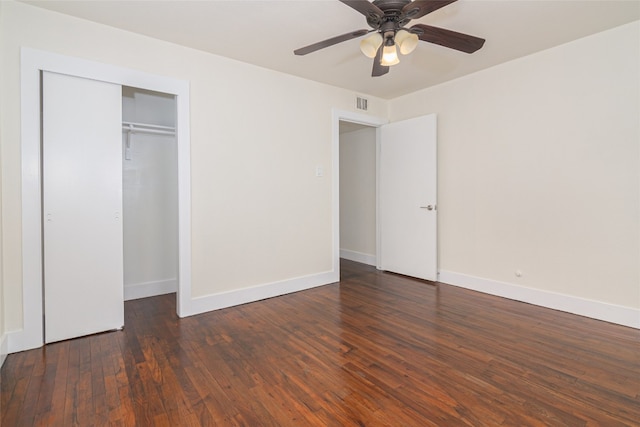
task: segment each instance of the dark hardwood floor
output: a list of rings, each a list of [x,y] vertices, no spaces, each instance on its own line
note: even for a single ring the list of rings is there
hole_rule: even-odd
[[[152,426],[499,426],[623,426],[640,425],[640,331],[440,284],[435,285],[381,272],[361,264],[343,261],[341,283],[183,319],[175,316],[175,294],[127,302],[125,330],[56,343],[40,349],[9,355],[1,370],[1,426],[89,426],[93,425]]]

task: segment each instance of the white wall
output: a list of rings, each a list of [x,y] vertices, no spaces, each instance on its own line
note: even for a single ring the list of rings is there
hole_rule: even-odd
[[[4,296],[4,283],[3,252],[3,246],[4,244],[2,222],[2,199],[0,196],[0,368],[2,365],[6,357],[8,349],[5,331],[5,321]],[[0,166],[0,189],[2,185],[1,164]],[[1,119],[0,121],[0,129],[3,127]],[[0,159],[1,157],[1,143],[0,146]],[[1,377],[0,379],[0,385],[1,383]]]
[[[340,134],[340,148],[339,152],[340,170],[340,249],[342,257],[372,265],[376,265],[376,130],[373,126]]]
[[[463,78],[393,100],[390,104],[391,121],[395,121],[431,112],[438,112],[439,212],[439,252],[441,280],[462,283],[485,291],[518,295],[529,292],[532,301],[554,306],[554,297],[585,306],[589,305],[624,313],[622,322],[640,327],[640,161],[639,144],[640,46],[639,23],[635,22],[486,70]],[[530,289],[525,291],[509,285]]]
[[[356,93],[245,64],[224,58],[11,1],[0,2],[0,34],[2,69],[0,112],[4,126],[0,130],[2,149],[2,183],[6,327],[10,332],[22,328],[20,148],[20,94],[19,63],[20,47],[24,46],[145,71],[190,81],[190,96],[192,215],[192,298],[206,297],[299,278],[320,275],[332,269],[331,196],[331,109],[354,110]],[[386,116],[388,102],[369,96],[370,115]],[[324,178],[314,177],[317,164],[325,168]]]
[[[4,249],[5,241],[3,231],[3,200],[0,192],[0,367],[1,367],[5,359],[7,351],[7,342],[6,338],[4,298],[5,271],[3,263],[4,257]],[[3,114],[1,112],[3,107],[0,103],[0,159],[2,159],[2,142],[4,137],[2,131],[5,127],[5,119]],[[5,79],[5,70],[2,62],[2,58],[0,55],[0,85]],[[0,160],[0,190],[3,188],[2,169],[2,163]],[[0,5],[0,26],[2,23],[2,15],[3,11]]]
[[[139,133],[129,133],[129,150],[123,149],[123,153],[130,153],[123,160],[124,292],[126,300],[177,291],[178,239],[178,181],[176,136],[170,135]],[[176,117],[176,97],[123,87],[123,121],[130,122],[175,127]],[[127,132],[123,132],[123,143],[126,144]]]

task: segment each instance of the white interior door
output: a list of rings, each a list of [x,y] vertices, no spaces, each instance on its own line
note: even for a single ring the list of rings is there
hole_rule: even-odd
[[[382,126],[379,165],[380,169],[379,174],[380,269],[428,280],[437,280],[437,232],[436,187],[437,168],[436,145],[436,114],[431,114]]]
[[[122,148],[121,143],[122,93],[119,85],[59,74],[44,72],[42,89],[43,119],[43,214],[45,343],[53,342],[99,332],[121,328],[124,323],[123,278],[122,179]]]

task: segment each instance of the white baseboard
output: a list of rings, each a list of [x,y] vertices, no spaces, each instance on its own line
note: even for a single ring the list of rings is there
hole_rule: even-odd
[[[177,279],[160,281],[143,283],[132,285],[124,286],[124,296],[125,300],[129,300],[165,294],[177,291]],[[32,330],[28,328],[19,330],[7,332],[4,337],[4,345],[8,354],[42,347],[43,343],[43,339],[42,335],[34,334]]]
[[[543,290],[525,287],[503,282],[447,271],[440,271],[438,281],[444,283],[489,294],[553,309],[634,328],[640,329],[640,309],[616,305]]]
[[[43,346],[43,341],[42,330],[39,330],[40,334],[36,333],[33,329],[25,328],[19,330],[11,331],[5,333],[5,338],[7,345],[8,354],[39,348]]]
[[[333,271],[328,272],[260,285],[253,287],[194,298],[190,300],[190,309],[188,315],[193,315],[234,306],[252,302],[308,289],[337,282],[340,276]]]
[[[7,356],[8,352],[8,342],[7,335],[3,333],[0,337],[0,368],[1,368]]]
[[[332,283],[339,281],[339,273],[334,270],[322,273],[291,279],[283,281],[265,284],[253,287],[190,299],[188,303],[188,310],[181,317],[189,316],[278,296]],[[145,283],[133,286],[128,286],[124,288],[126,300],[141,298],[173,292],[177,289],[177,281],[173,280]],[[32,335],[23,330],[7,333],[4,338],[4,344],[8,349],[8,353],[12,353],[42,347],[42,337],[38,340],[33,339]]]
[[[377,266],[376,256],[355,251],[344,249],[340,249],[340,258],[342,258],[353,261],[373,266]]]
[[[177,279],[171,279],[167,280],[124,285],[124,300],[126,301],[171,293],[177,291]]]

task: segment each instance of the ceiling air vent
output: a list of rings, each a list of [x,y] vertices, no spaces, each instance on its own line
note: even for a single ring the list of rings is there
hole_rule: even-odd
[[[356,100],[356,107],[358,110],[367,111],[368,107],[368,99],[360,97],[357,97]]]

